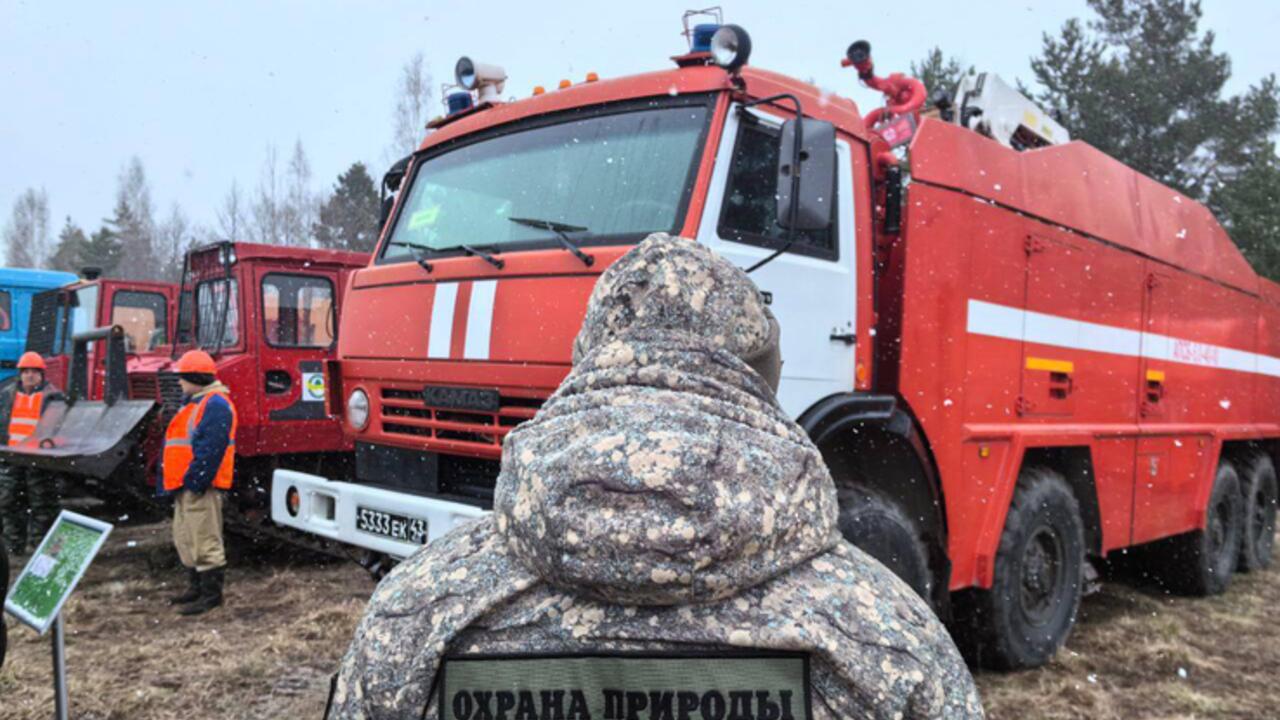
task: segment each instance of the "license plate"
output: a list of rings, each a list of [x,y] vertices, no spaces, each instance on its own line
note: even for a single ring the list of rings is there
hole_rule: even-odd
[[[421,545],[427,542],[428,525],[426,520],[419,519],[357,506],[356,529],[363,532],[405,542]]]

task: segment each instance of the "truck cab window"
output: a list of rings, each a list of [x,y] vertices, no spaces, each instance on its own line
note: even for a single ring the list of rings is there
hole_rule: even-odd
[[[7,331],[11,329],[11,314],[12,310],[10,293],[6,291],[0,291],[0,331]]]
[[[167,314],[168,304],[165,296],[159,293],[131,291],[118,291],[113,296],[111,323],[120,326],[124,329],[127,346],[133,352],[148,351],[167,343]]]
[[[58,334],[55,340],[55,347],[59,353],[71,353],[74,335],[96,328],[98,313],[99,286],[95,284],[85,286],[71,292],[67,297],[67,307],[66,312],[69,316],[69,321],[64,328],[61,316],[58,320]]]
[[[196,334],[197,344],[203,348],[213,347],[221,341],[221,347],[235,346],[239,341],[238,332],[239,319],[238,310],[238,282],[234,279],[221,279],[202,282],[196,289]],[[218,320],[222,317],[224,306],[227,311],[220,338]]]
[[[726,240],[775,249],[786,242],[786,231],[777,223],[777,166],[780,148],[780,130],[744,113],[736,140],[718,228],[719,235]],[[837,203],[832,202],[832,224],[828,230],[799,232],[790,252],[837,260],[836,236]]]
[[[262,280],[262,309],[265,337],[270,345],[278,347],[329,347],[333,341],[333,285],[328,279],[320,277],[278,274],[268,274]]]

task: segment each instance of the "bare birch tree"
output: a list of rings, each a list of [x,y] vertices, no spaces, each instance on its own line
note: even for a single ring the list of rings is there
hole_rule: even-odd
[[[242,241],[248,239],[249,222],[246,216],[248,211],[245,200],[237,182],[233,180],[230,188],[224,197],[220,207],[216,211],[216,217],[220,239],[231,241]]]
[[[292,246],[307,246],[311,244],[312,230],[316,217],[318,202],[311,188],[311,171],[309,162],[300,140],[297,140],[287,168],[285,183],[285,200],[281,208],[282,236],[284,244]]]
[[[393,117],[393,140],[386,153],[388,163],[392,163],[404,156],[412,153],[421,143],[425,134],[425,126],[431,115],[431,105],[433,101],[432,76],[421,52],[417,53],[405,63],[402,69],[396,95]]]
[[[6,265],[10,267],[38,268],[45,266],[49,257],[51,241],[49,228],[50,218],[47,192],[43,189],[28,188],[14,203],[11,219],[3,231],[7,249]]]
[[[178,204],[171,205],[169,216],[156,227],[156,243],[161,262],[161,279],[177,282],[180,278],[186,253],[192,245],[192,224]]]
[[[258,188],[250,210],[251,224],[249,233],[254,241],[269,244],[280,244],[283,239],[282,204],[277,150],[274,145],[269,144],[266,149],[266,153],[260,176]]]

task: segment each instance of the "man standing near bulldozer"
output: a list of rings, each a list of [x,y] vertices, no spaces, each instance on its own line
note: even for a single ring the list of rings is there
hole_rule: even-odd
[[[0,461],[0,523],[6,548],[12,556],[25,556],[28,542],[37,543],[55,520],[59,511],[59,478],[53,474]],[[45,380],[46,364],[37,352],[25,352],[17,363],[19,379],[0,394],[0,426],[6,434],[5,441],[9,446],[17,446],[33,434],[43,412],[50,402],[63,399],[62,392]]]
[[[187,573],[189,584],[187,591],[170,599],[171,604],[182,605],[178,612],[183,615],[199,615],[222,604],[225,567],[222,512],[225,492],[232,486],[237,418],[227,387],[217,380],[215,363],[209,353],[193,349],[178,359],[177,370],[185,402],[167,427],[162,462],[162,493],[174,496],[173,540],[181,562]]]

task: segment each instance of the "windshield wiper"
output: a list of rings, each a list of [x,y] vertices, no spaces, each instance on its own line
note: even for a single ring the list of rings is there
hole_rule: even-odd
[[[562,246],[573,254],[588,267],[594,264],[594,256],[583,252],[569,237],[567,233],[572,232],[588,232],[588,227],[570,225],[547,220],[513,217],[508,217],[509,221],[529,227],[548,230],[554,233]]]
[[[503,269],[505,265],[505,261],[492,254],[486,252],[475,247],[464,244],[457,246],[467,254],[480,257],[484,260],[498,269]]]

